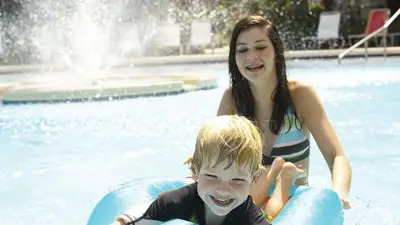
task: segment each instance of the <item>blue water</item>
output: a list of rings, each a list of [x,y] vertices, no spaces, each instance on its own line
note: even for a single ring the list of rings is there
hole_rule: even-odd
[[[197,65],[180,65],[129,69],[121,69],[121,72],[150,73],[200,73],[220,75],[220,86],[216,89],[163,97],[143,98],[106,102],[59,104],[13,105],[0,105],[0,224],[37,225],[55,224],[60,225],[84,225],[96,203],[113,186],[135,178],[150,177],[168,177],[181,178],[189,174],[188,167],[181,165],[193,151],[197,132],[202,123],[215,115],[222,93],[228,82],[227,64],[201,64]],[[400,169],[400,118],[400,72],[400,58],[391,58],[386,62],[381,59],[374,59],[365,64],[362,60],[348,59],[339,67],[335,60],[289,61],[289,77],[304,81],[314,86],[323,102],[327,113],[350,160],[353,168],[353,179],[350,197],[353,208],[345,211],[345,224],[400,224],[400,196],[399,192],[400,184],[398,177]],[[319,187],[330,187],[330,176],[329,171],[316,145],[312,140],[310,184]]]

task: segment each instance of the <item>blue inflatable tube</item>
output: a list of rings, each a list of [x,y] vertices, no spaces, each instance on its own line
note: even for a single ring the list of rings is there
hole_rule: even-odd
[[[327,225],[343,225],[343,210],[339,199],[336,193],[329,189],[325,189],[299,186],[293,186],[291,190],[291,198],[275,219],[272,224],[282,225],[286,224],[291,225],[318,225],[322,224]],[[90,216],[87,225],[110,225],[115,219],[115,217],[127,211],[138,210],[146,210],[148,205],[162,192],[182,187],[187,184],[184,180],[156,179],[141,179],[125,183],[115,190],[105,195],[95,207]],[[184,224],[188,225],[193,223],[177,219],[162,223],[171,225]]]

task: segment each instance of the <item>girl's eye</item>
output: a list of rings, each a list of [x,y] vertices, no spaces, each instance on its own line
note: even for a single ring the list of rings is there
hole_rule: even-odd
[[[266,48],[265,46],[260,46],[255,48],[258,50],[262,50]]]
[[[247,49],[245,48],[240,48],[236,50],[238,51],[236,52],[243,53],[247,51]]]

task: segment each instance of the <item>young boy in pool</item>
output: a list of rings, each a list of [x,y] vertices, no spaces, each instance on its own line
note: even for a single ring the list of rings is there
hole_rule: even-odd
[[[190,166],[192,177],[195,182],[179,189],[170,191],[160,196],[152,203],[141,217],[135,218],[125,214],[117,218],[113,225],[150,224],[156,224],[160,221],[167,221],[173,219],[180,219],[190,221],[202,225],[224,224],[229,225],[265,225],[269,224],[261,209],[256,206],[249,194],[250,187],[261,167],[262,157],[262,144],[259,132],[252,122],[241,116],[231,115],[229,116],[220,116],[210,120],[201,128],[198,134],[194,154],[187,162]]]

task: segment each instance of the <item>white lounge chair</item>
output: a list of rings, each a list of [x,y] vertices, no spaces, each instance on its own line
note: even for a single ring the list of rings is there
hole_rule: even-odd
[[[336,11],[331,11],[329,12],[322,12],[320,15],[318,27],[317,36],[313,36],[303,37],[302,40],[304,42],[313,41],[311,42],[316,43],[318,48],[319,48],[322,43],[327,41],[331,42],[332,41],[336,41],[340,40],[340,44],[342,48],[343,47],[345,43],[345,38],[344,40],[343,36],[339,35],[340,19],[340,12]]]
[[[167,24],[163,24],[159,29],[159,33],[158,40],[159,44],[163,47],[179,47],[181,43],[180,42],[180,28],[178,24],[172,23],[165,23]]]
[[[211,44],[212,40],[211,22],[208,20],[197,20],[192,22],[191,27],[191,38],[190,43],[192,46],[201,45],[206,45]]]

